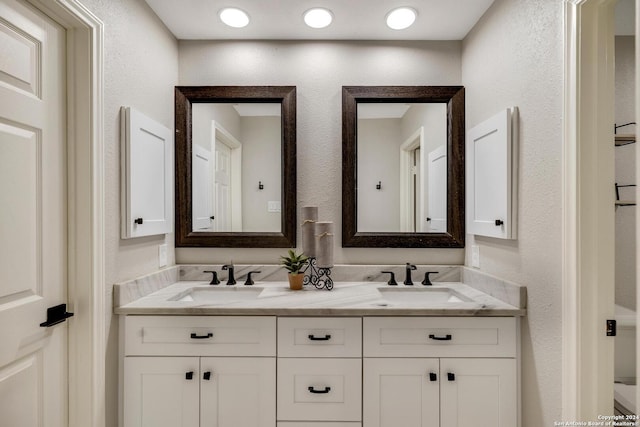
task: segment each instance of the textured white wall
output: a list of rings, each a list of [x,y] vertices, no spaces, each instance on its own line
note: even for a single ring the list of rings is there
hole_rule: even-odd
[[[108,427],[117,427],[118,332],[117,316],[112,316],[112,284],[158,270],[158,244],[167,243],[169,265],[174,263],[173,234],[165,236],[154,236],[125,240],[120,240],[120,129],[119,110],[121,106],[132,106],[167,127],[173,130],[173,88],[178,82],[178,43],[143,0],[82,0],[83,4],[104,22],[104,104],[105,194],[106,198],[105,215],[106,227],[105,232],[106,280],[107,286],[105,327],[107,334],[106,410]]]
[[[463,264],[464,251],[453,249],[341,249],[341,139],[341,89],[343,85],[459,85],[461,81],[460,42],[337,42],[231,41],[179,41],[180,85],[295,85],[297,89],[297,161],[298,206],[319,205],[319,219],[335,222],[336,238],[335,257],[336,263],[424,263]],[[220,262],[242,262],[275,263],[283,249],[245,249],[177,248],[176,257],[179,263]]]
[[[463,42],[462,67],[462,82],[466,89],[466,124],[469,129],[506,107],[516,106],[520,108],[519,198],[518,239],[513,241],[467,236],[467,251],[474,244],[480,245],[480,270],[528,286],[528,315],[523,319],[522,340],[523,372],[522,383],[523,427],[549,426],[561,419],[561,235],[561,183],[563,71],[563,2],[555,0],[497,0]]]
[[[615,303],[634,310],[636,309],[636,223],[635,217],[637,207],[617,207],[615,217],[616,221],[615,252],[616,265],[615,270]],[[619,125],[635,121],[635,36],[617,36],[615,40],[615,122]],[[637,143],[615,148],[615,178],[617,183],[621,185],[635,183],[636,153]],[[628,187],[619,189],[622,200],[635,200],[635,187]],[[635,133],[637,128],[635,124],[619,129],[618,133]]]

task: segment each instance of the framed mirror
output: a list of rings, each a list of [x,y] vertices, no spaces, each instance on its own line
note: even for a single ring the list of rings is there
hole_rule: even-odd
[[[292,86],[177,86],[175,90],[175,201],[176,247],[295,247],[296,241],[296,88]]]
[[[347,86],[342,90],[343,160],[343,189],[342,247],[464,248],[464,181],[465,113],[464,88],[460,86]]]

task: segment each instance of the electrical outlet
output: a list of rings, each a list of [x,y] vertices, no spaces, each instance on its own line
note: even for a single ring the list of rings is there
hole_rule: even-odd
[[[165,243],[166,244],[159,245],[158,252],[158,258],[159,268],[161,268],[167,266],[167,244]]]
[[[471,245],[471,267],[478,268],[480,268],[480,257],[479,246],[477,245]]]

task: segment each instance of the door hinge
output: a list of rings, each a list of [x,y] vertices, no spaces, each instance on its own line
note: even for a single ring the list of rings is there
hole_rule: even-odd
[[[617,324],[616,320],[608,319],[606,321],[606,336],[616,336],[617,332]]]
[[[47,310],[47,321],[40,324],[41,327],[50,327],[63,322],[68,318],[73,316],[75,313],[70,313],[66,311],[66,304],[60,304],[60,305],[49,307]]]

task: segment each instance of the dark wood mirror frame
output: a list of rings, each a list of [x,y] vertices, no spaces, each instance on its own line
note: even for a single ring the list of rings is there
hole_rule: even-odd
[[[236,247],[240,248],[295,247],[296,242],[296,86],[176,86],[175,91],[175,241],[176,247]],[[282,178],[281,185],[281,232],[192,232],[192,107],[192,103],[281,103],[282,132],[281,157]]]
[[[342,192],[343,213],[342,218],[342,247],[386,247],[409,248],[463,248],[465,243],[465,215],[464,208],[465,186],[464,154],[465,150],[465,102],[464,87],[460,86],[344,86],[342,93],[342,120],[343,138],[342,155],[343,169]],[[369,232],[357,232],[357,107],[358,103],[447,103],[447,233]]]

